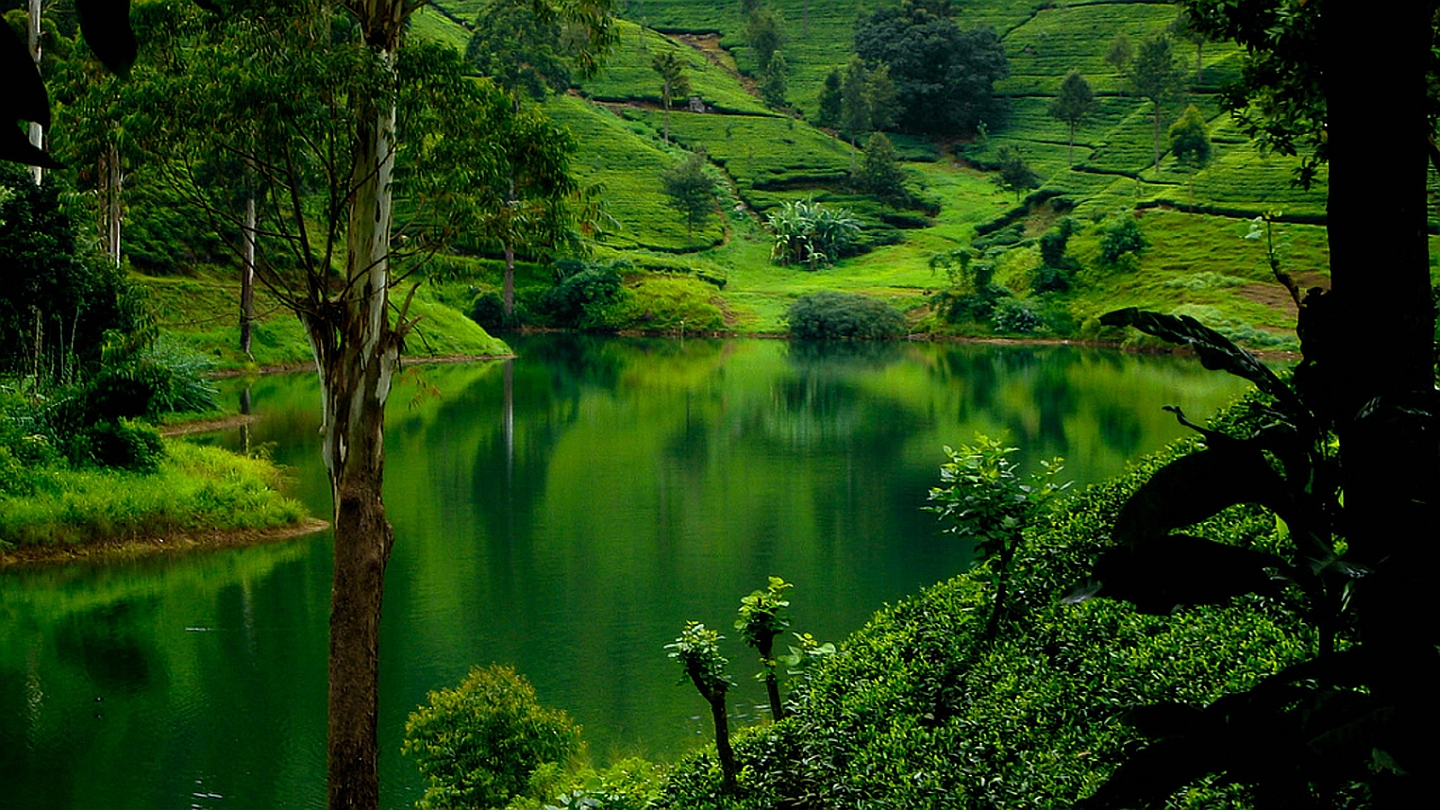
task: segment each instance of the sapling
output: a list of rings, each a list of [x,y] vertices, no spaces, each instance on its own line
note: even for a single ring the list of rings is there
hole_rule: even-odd
[[[710,705],[715,728],[716,746],[722,772],[722,790],[728,794],[735,794],[737,768],[729,737],[726,703],[726,694],[731,682],[725,672],[729,661],[720,654],[718,643],[724,638],[716,631],[707,629],[704,624],[692,621],[687,623],[681,635],[672,643],[665,646],[670,658],[677,660],[698,691]]]
[[[943,531],[974,540],[978,559],[997,561],[995,597],[985,631],[985,638],[994,638],[1005,602],[1009,567],[1024,530],[1040,512],[1047,500],[1070,486],[1068,482],[1059,485],[1055,480],[1062,468],[1060,457],[1041,462],[1042,470],[1026,479],[1017,474],[1017,465],[1009,457],[1017,448],[1004,446],[998,441],[977,433],[974,445],[963,445],[957,450],[947,446],[943,449],[950,460],[940,467],[941,486],[930,489],[929,498],[932,505],[923,507],[951,524]]]
[[[790,626],[789,618],[779,613],[790,604],[783,596],[793,585],[778,577],[770,576],[766,590],[757,590],[742,598],[738,617],[734,625],[748,644],[755,647],[760,656],[764,671],[757,676],[764,680],[773,719],[777,721],[785,717],[776,674],[777,662],[773,654],[774,638]]]

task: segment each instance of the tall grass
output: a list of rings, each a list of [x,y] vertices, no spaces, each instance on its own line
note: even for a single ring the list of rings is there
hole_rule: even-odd
[[[34,487],[32,494],[21,497],[0,497],[0,548],[73,545],[102,541],[163,537],[167,534],[268,528],[294,524],[307,515],[301,503],[280,494],[281,474],[277,467],[264,459],[240,456],[222,450],[173,440],[166,442],[167,454],[156,473],[140,474],[113,470],[83,470],[49,469],[29,471]]]

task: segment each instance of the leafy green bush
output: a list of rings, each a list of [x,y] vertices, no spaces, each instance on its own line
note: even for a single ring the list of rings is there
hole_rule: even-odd
[[[887,303],[863,295],[825,291],[799,297],[789,308],[786,317],[792,338],[813,340],[842,339],[880,340],[898,337],[904,333],[905,323],[903,315]]]
[[[1011,298],[998,300],[994,307],[992,318],[994,328],[1000,332],[1027,334],[1034,332],[1043,326],[1043,320],[1029,301]]]
[[[427,704],[413,711],[406,722],[403,752],[414,756],[428,786],[418,806],[424,810],[464,810],[502,808],[516,798],[530,794],[534,775],[548,763],[552,767],[573,757],[580,748],[580,730],[564,712],[540,706],[532,685],[509,666],[475,667],[457,688],[429,692]]]
[[[471,305],[469,317],[488,332],[493,332],[502,328],[505,323],[503,300],[498,293],[492,291],[482,293],[476,296]]]
[[[121,417],[111,421],[100,421],[89,427],[78,439],[80,452],[99,466],[145,473],[156,471],[165,452],[159,432],[151,425]]]
[[[1100,241],[1100,260],[1107,265],[1116,265],[1124,255],[1138,255],[1149,243],[1142,231],[1138,221],[1131,211],[1118,214],[1111,223],[1104,227]]]
[[[572,328],[597,328],[605,325],[605,308],[619,299],[622,292],[622,280],[620,274],[612,267],[589,267],[566,277],[542,295],[539,301],[539,307],[553,326]]]
[[[859,221],[846,209],[831,209],[812,201],[783,202],[780,208],[767,214],[767,221],[774,234],[771,259],[780,265],[801,264],[812,270],[830,264],[856,251],[861,230]]]

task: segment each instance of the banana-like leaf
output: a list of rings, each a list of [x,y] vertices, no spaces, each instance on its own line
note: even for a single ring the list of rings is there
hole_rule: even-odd
[[[1259,443],[1232,441],[1176,459],[1151,476],[1122,507],[1111,535],[1116,542],[1133,547],[1150,538],[1162,537],[1172,531],[1204,520],[1231,506],[1244,503],[1254,503],[1266,506],[1288,521],[1293,521],[1292,500],[1284,480],[1269,466]]]
[[[6,122],[23,121],[32,121],[48,126],[50,122],[50,112],[46,90],[37,69],[20,37],[7,25],[2,25],[0,29],[0,76],[8,87],[0,102],[0,121]]]
[[[1132,307],[1107,313],[1100,318],[1101,324],[1115,326],[1131,326],[1166,341],[1192,347],[1205,367],[1212,370],[1224,370],[1250,381],[1281,404],[1286,411],[1298,415],[1304,413],[1305,409],[1292,390],[1252,354],[1238,347],[1222,335],[1202,324],[1193,317],[1161,314]]]
[[[129,20],[130,0],[75,0],[75,6],[84,38],[87,44],[106,68],[120,76],[127,76],[137,56],[138,45]]]
[[[1247,593],[1275,593],[1280,587],[1269,571],[1286,567],[1285,562],[1274,556],[1189,535],[1175,534],[1149,540],[1134,547],[1119,547],[1101,554],[1091,578],[1100,585],[1097,594],[1132,602],[1141,613],[1166,615],[1177,606],[1222,603],[1235,596]]]

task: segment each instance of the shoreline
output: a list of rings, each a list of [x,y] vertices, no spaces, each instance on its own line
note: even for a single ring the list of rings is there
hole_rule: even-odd
[[[308,516],[296,523],[262,529],[215,529],[196,532],[185,532],[145,537],[112,538],[76,545],[19,547],[0,551],[0,570],[85,562],[108,562],[183,554],[201,550],[230,548],[283,542],[321,532],[331,527],[329,522]]]

